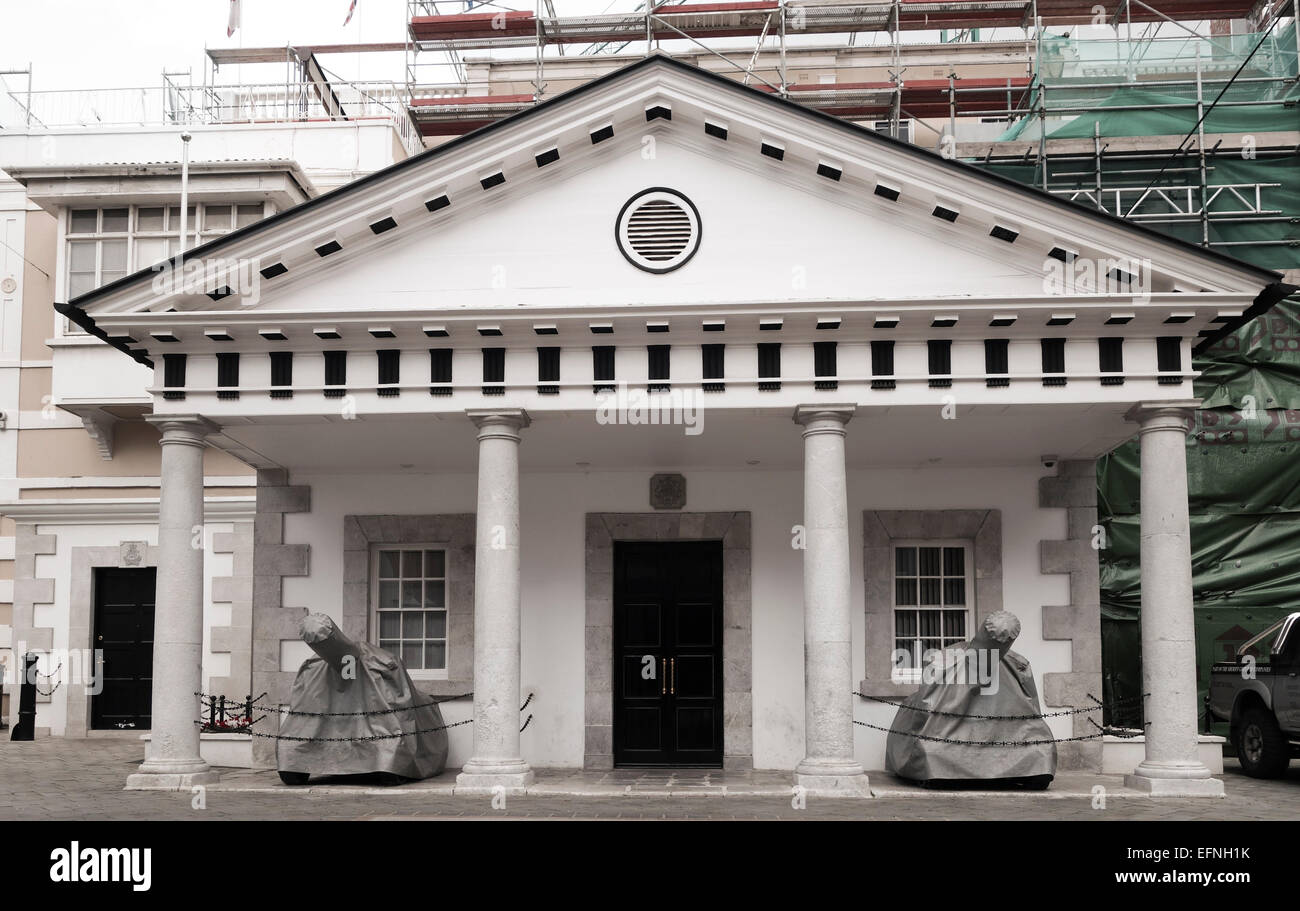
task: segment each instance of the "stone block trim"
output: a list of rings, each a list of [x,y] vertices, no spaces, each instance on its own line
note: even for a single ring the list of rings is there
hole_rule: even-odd
[[[36,556],[56,554],[57,548],[57,536],[37,534],[37,525],[29,523],[16,525],[12,614],[11,620],[13,656],[18,668],[22,667],[23,656],[19,653],[20,647],[49,651],[53,648],[53,627],[35,627],[35,605],[53,603],[55,580],[51,578],[36,578]],[[15,696],[9,699],[10,725],[16,723],[19,701]],[[37,703],[49,703],[53,697],[41,694],[38,688]]]
[[[232,532],[214,534],[213,539],[213,553],[232,553],[232,575],[212,578],[211,602],[231,604],[229,625],[209,627],[210,651],[229,653],[229,671],[227,676],[211,678],[208,685],[210,692],[237,701],[248,695],[257,695],[262,691],[252,692],[253,586],[254,570],[254,522],[233,523]]]
[[[1089,695],[1102,698],[1099,561],[1097,552],[1092,545],[1093,529],[1097,521],[1096,465],[1094,460],[1069,460],[1058,463],[1057,474],[1039,479],[1039,507],[1066,509],[1068,539],[1040,541],[1040,573],[1069,575],[1070,604],[1042,606],[1043,639],[1069,641],[1071,646],[1071,671],[1045,673],[1043,703],[1049,707],[1082,707],[1092,704]],[[1102,748],[1101,740],[1062,743],[1058,747],[1058,765],[1062,770],[1081,769],[1100,771]],[[1072,737],[1097,733],[1088,718],[1100,721],[1099,715],[1073,715]]]
[[[257,473],[256,510],[253,525],[253,543],[247,566],[251,573],[250,603],[251,623],[251,657],[249,667],[252,695],[267,693],[271,704],[287,702],[294,675],[280,671],[281,639],[297,638],[297,623],[308,611],[303,607],[286,607],[282,602],[282,577],[309,574],[309,545],[286,545],[283,539],[285,513],[310,512],[310,486],[290,486],[288,472],[283,469],[259,469]],[[275,766],[275,741],[265,738],[253,738],[254,766],[268,768]],[[236,623],[236,602],[232,601],[232,625]],[[232,679],[237,674],[232,652]]]
[[[893,593],[893,543],[898,540],[967,540],[974,544],[974,622],[978,625],[987,615],[1003,609],[1003,549],[1001,511],[997,509],[958,509],[950,510],[864,510],[864,567],[866,678],[860,684],[860,693],[894,700],[914,693],[918,686],[893,682],[891,657],[894,638]]]
[[[346,634],[356,639],[367,639],[370,634],[370,551],[372,545],[433,545],[442,547],[446,553],[446,582],[448,619],[448,678],[444,680],[416,680],[416,685],[421,691],[434,696],[456,695],[473,691],[475,542],[476,522],[475,514],[444,514],[438,515],[344,516],[344,577],[341,627]]]
[[[747,512],[710,512],[706,513],[588,513],[585,518],[585,602],[584,769],[608,769],[613,767],[613,698],[612,694],[613,656],[613,543],[617,541],[721,540],[723,544],[724,599],[723,608],[723,663],[724,769],[733,770],[753,769],[751,542],[751,514]]]
[[[94,649],[94,569],[105,567],[121,567],[121,545],[77,547],[71,548],[71,557],[68,642],[70,648]],[[65,737],[86,737],[90,727],[90,698],[83,683],[68,683],[67,687],[66,704],[67,709]],[[157,568],[158,548],[149,544],[140,563],[136,564],[139,568]]]

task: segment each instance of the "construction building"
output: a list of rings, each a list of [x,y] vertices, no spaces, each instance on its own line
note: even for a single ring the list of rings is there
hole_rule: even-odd
[[[0,565],[12,579],[9,608],[0,605],[0,636],[46,650],[86,637],[96,609],[87,587],[100,571],[151,566],[159,486],[158,431],[146,422],[153,376],[53,309],[178,252],[211,241],[607,76],[650,53],[660,53],[828,116],[842,119],[1258,267],[1288,273],[1300,268],[1300,127],[1295,4],[1218,0],[1123,1],[1111,9],[1076,0],[896,0],[886,3],[754,2],[661,4],[617,14],[562,16],[549,3],[532,11],[437,0],[411,0],[405,36],[383,44],[208,49],[200,79],[166,73],[158,86],[42,92],[36,74],[0,60],[6,91],[0,98],[0,168],[13,180],[3,185],[5,307],[0,467],[5,483]],[[1200,399],[1189,462],[1201,666],[1220,656],[1224,634],[1244,639],[1270,623],[1300,585],[1300,562],[1287,548],[1296,537],[1299,484],[1274,483],[1275,498],[1242,494],[1257,479],[1285,477],[1300,430],[1300,321],[1295,304],[1285,300],[1259,320],[1219,316],[1195,338]],[[253,604],[259,577],[251,553],[258,478],[236,454],[207,450],[208,606],[220,619],[211,623],[204,688],[240,696],[257,677]],[[1106,695],[1121,703],[1137,692],[1136,448],[1101,458],[1101,603]],[[42,727],[64,735],[133,724],[132,711],[68,697],[42,695]],[[393,60],[393,79],[363,82],[338,78],[331,61],[359,54]],[[145,595],[124,585],[124,596],[141,611]]]

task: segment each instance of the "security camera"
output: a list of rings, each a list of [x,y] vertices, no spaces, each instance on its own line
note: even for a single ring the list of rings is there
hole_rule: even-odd
[[[1058,459],[1057,455],[1040,455],[1040,461],[1043,467],[1049,469],[1054,468]]]

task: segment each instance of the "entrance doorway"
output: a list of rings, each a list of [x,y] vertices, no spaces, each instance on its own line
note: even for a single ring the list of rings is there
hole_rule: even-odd
[[[102,652],[103,664],[96,670],[102,679],[102,690],[91,698],[91,728],[99,730],[149,730],[151,725],[152,665],[156,572],[154,568],[96,568],[94,579],[93,646]]]
[[[613,660],[613,735],[614,765],[621,767],[721,767],[723,758],[723,662],[722,658],[723,552],[722,542],[614,542]]]

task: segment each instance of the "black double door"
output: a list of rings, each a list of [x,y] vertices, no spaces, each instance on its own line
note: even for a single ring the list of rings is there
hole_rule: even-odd
[[[94,647],[102,652],[102,663],[96,672],[102,677],[102,690],[91,697],[91,727],[96,729],[149,730],[151,725],[152,666],[156,572],[151,568],[100,568],[95,570]]]
[[[614,548],[614,761],[617,766],[668,766],[721,767],[723,757],[722,652],[723,563],[721,542],[616,542]]]

